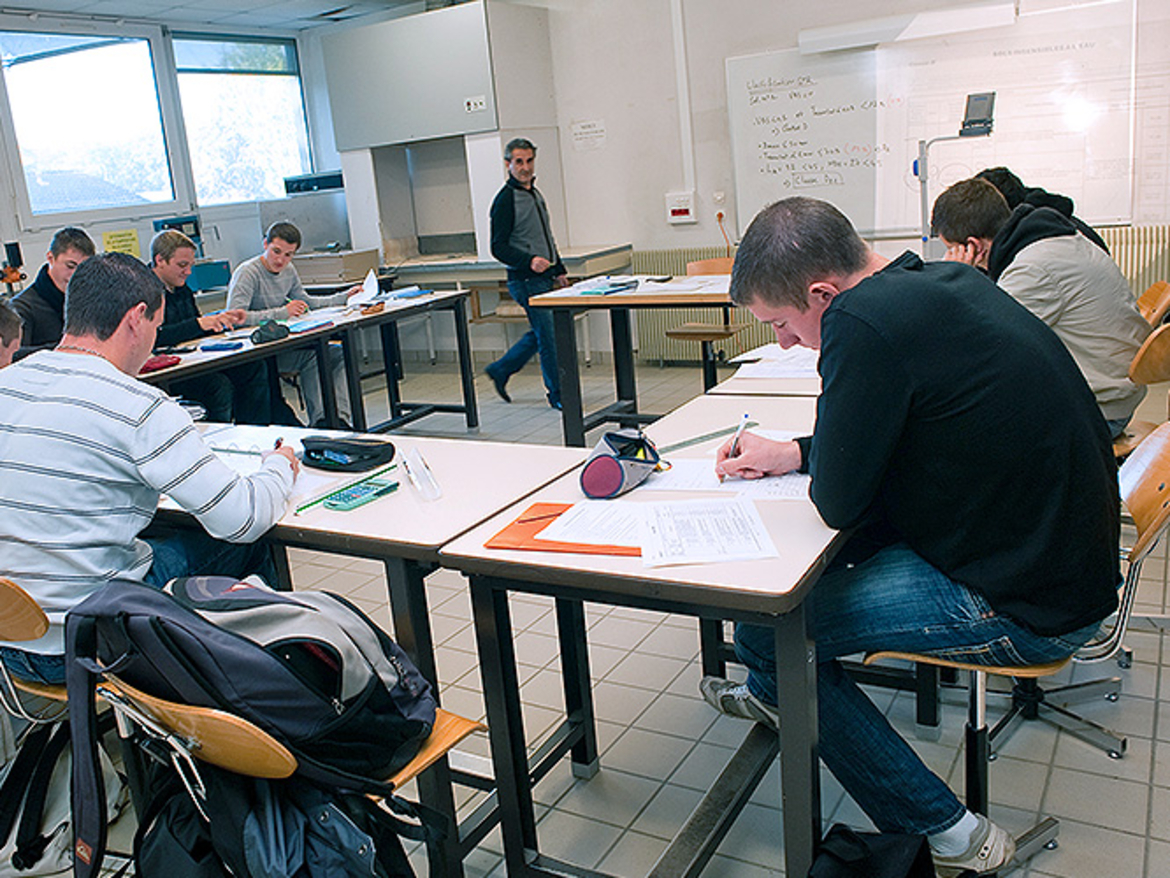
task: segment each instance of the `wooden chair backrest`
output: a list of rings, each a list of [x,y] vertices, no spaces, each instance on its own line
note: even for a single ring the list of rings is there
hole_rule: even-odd
[[[1129,558],[1131,564],[1145,556],[1170,523],[1170,423],[1164,423],[1151,433],[1125,461],[1119,471],[1121,497],[1137,528],[1138,537],[1130,551]]]
[[[140,691],[113,676],[107,676],[99,686],[107,686],[125,698],[167,730],[196,743],[193,756],[221,768],[250,777],[277,779],[290,777],[297,768],[297,761],[284,745],[255,725],[239,716],[215,709],[180,704],[155,697]]]
[[[1170,324],[1157,326],[1145,340],[1131,363],[1128,372],[1130,378],[1135,384],[1147,385],[1170,380]]]
[[[34,640],[41,637],[49,630],[49,620],[40,605],[25,590],[9,579],[0,578],[0,641],[18,642]]]
[[[687,263],[687,276],[729,274],[730,275],[735,257],[718,257],[709,259],[700,260]]]
[[[1137,303],[1140,314],[1153,326],[1159,326],[1170,309],[1170,282],[1164,281],[1158,281],[1150,286],[1139,298]]]

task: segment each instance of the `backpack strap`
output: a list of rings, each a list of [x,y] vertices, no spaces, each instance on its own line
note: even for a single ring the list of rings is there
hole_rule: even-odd
[[[30,781],[46,747],[49,743],[53,729],[51,725],[40,724],[31,728],[26,734],[10,765],[7,773],[0,787],[0,847],[7,841],[20,813]]]
[[[95,697],[96,675],[92,669],[96,658],[96,621],[91,617],[71,613],[66,616],[66,673],[70,724],[72,728],[72,756],[71,805],[73,824],[74,878],[97,878],[105,851],[107,836],[105,791],[97,741],[98,736]]]
[[[43,814],[52,776],[58,760],[70,741],[70,727],[68,721],[59,723],[41,754],[31,775],[17,832],[16,847],[11,861],[18,871],[32,869],[42,858],[52,837],[40,833]]]

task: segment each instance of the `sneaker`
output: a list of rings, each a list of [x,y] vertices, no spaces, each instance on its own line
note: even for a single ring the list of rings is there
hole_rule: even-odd
[[[485,373],[489,378],[495,390],[504,402],[511,404],[512,400],[506,389],[506,378],[500,378],[493,372],[490,366],[485,369]]]
[[[1017,845],[1011,835],[982,815],[976,815],[980,824],[973,834],[968,850],[958,856],[946,857],[935,854],[933,858],[938,878],[955,878],[966,873],[981,875],[992,873],[1004,868],[1014,857]]]
[[[722,678],[710,676],[703,678],[700,683],[700,691],[705,701],[720,712],[729,716],[747,719],[764,724],[779,731],[779,721],[776,709],[766,704],[752,694],[745,683],[738,683]]]

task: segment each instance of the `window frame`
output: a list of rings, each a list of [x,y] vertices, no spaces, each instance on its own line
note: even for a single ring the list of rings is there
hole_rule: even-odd
[[[194,189],[179,100],[173,55],[165,28],[153,25],[78,19],[55,19],[49,16],[30,17],[0,13],[0,31],[143,39],[148,43],[156,88],[166,160],[174,191],[172,200],[133,207],[117,207],[35,214],[32,210],[8,95],[7,82],[0,67],[0,142],[10,181],[10,191],[20,232],[33,234],[72,225],[85,226],[113,222],[131,222],[195,211]]]

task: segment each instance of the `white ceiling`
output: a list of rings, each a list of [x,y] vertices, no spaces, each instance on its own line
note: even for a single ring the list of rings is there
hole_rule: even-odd
[[[0,0],[0,12],[13,14],[54,13],[97,17],[108,20],[149,21],[186,29],[201,25],[252,30],[259,28],[292,31],[384,12],[395,7],[421,4],[420,0],[16,0],[10,5]],[[446,5],[432,0],[427,6]]]

